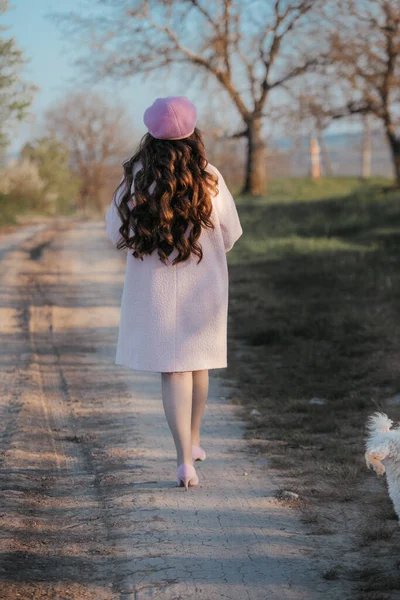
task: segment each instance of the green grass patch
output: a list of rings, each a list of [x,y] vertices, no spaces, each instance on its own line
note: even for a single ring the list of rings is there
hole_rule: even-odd
[[[266,385],[270,397],[282,401],[318,396],[332,401],[353,395],[351,402],[338,405],[344,414],[353,403],[362,401],[361,393],[384,383],[400,387],[399,373],[388,370],[381,351],[395,350],[400,337],[397,298],[400,292],[400,192],[384,193],[382,184],[375,181],[368,186],[350,177],[337,180],[328,179],[315,183],[304,180],[271,181],[269,196],[263,199],[238,198],[237,203],[244,233],[229,256],[232,329],[234,336],[254,349],[262,366],[253,378]]]
[[[0,226],[12,225],[17,223],[17,212],[16,207],[14,203],[11,198],[1,193],[0,194]]]
[[[8,195],[0,193],[0,227],[3,226],[18,224],[20,217],[28,218],[32,216],[35,217],[39,215],[46,216],[71,216],[77,213],[74,206],[74,201],[70,199],[60,198],[51,202],[44,203],[40,195],[28,197],[13,195]],[[90,214],[96,215],[95,209]]]
[[[239,379],[242,404],[250,410],[256,406],[263,416],[249,422],[247,437],[274,440],[284,443],[286,458],[294,469],[305,460],[315,478],[304,491],[313,488],[316,499],[341,502],[356,501],[360,493],[358,487],[365,478],[374,477],[363,462],[366,417],[376,410],[385,410],[385,399],[400,391],[400,268],[400,191],[388,190],[391,181],[372,178],[367,184],[355,178],[324,178],[317,182],[304,179],[272,180],[267,197],[253,198],[239,195],[236,200],[244,233],[228,256],[230,275],[230,343],[227,377]],[[400,408],[392,407],[386,410],[394,420],[400,420]],[[322,405],[310,405],[309,400],[316,397],[324,400]],[[279,456],[273,460],[279,469]],[[364,491],[363,496],[368,504],[368,494]]]

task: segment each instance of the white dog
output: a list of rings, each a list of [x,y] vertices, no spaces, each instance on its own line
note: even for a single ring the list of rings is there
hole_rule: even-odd
[[[367,427],[369,435],[366,441],[366,447],[365,458],[368,468],[373,468],[378,475],[382,475],[386,472],[389,495],[393,503],[397,515],[400,520],[400,429],[391,429],[393,422],[385,413],[376,412],[368,418]]]

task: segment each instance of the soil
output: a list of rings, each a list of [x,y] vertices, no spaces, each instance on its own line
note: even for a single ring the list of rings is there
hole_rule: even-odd
[[[207,453],[206,461],[194,463],[201,483],[187,491],[176,486],[176,454],[162,408],[160,373],[137,372],[114,364],[126,254],[115,249],[107,239],[103,221],[60,218],[8,229],[0,238],[0,362],[2,389],[0,400],[0,519],[0,597],[4,600],[24,599],[101,600],[187,599],[206,600],[302,600],[346,598],[346,581],[327,581],[323,576],[335,557],[324,546],[325,536],[314,535],[300,518],[302,503],[276,497],[284,482],[277,470],[270,467],[267,454],[257,452],[245,435],[246,421],[234,400],[239,381],[227,378],[224,370],[210,370],[210,397],[205,412],[201,443]]]

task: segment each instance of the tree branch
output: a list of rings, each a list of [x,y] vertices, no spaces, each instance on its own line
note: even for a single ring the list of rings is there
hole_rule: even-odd
[[[220,31],[219,24],[214,21],[211,16],[206,10],[206,9],[201,6],[198,0],[188,0],[190,4],[191,4],[203,15],[213,28],[218,35],[220,35]]]
[[[304,73],[309,72],[310,68],[321,64],[320,59],[315,58],[306,61],[306,62],[299,66],[294,68],[288,73],[279,79],[269,85],[269,89],[273,89],[280,86]]]
[[[297,4],[293,5],[289,4],[283,12],[280,12],[281,0],[276,0],[274,6],[274,12],[275,18],[273,26],[267,29],[260,41],[259,48],[260,57],[265,67],[265,74],[261,84],[261,91],[258,99],[255,103],[255,111],[259,113],[262,109],[266,100],[268,94],[271,89],[280,85],[278,80],[271,86],[269,79],[271,69],[279,53],[282,41],[293,28],[300,18],[312,8],[312,0],[303,0]],[[263,47],[268,34],[273,33],[271,44],[267,55]],[[280,27],[290,15],[293,15],[282,31],[279,32]],[[294,76],[282,78],[281,83]],[[304,72],[304,68],[299,68],[299,74]]]

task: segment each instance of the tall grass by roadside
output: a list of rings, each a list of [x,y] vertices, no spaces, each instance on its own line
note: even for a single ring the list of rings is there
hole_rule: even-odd
[[[14,224],[16,223],[16,213],[15,208],[11,199],[7,195],[0,193],[0,226],[4,226]]]
[[[34,196],[27,196],[12,194],[4,194],[0,192],[0,227],[17,224],[23,219],[24,221],[31,217],[44,216],[48,217],[55,216],[70,216],[75,215],[88,217],[93,216],[99,216],[94,209],[88,209],[83,216],[83,211],[78,211],[75,209],[74,202],[67,198],[59,198],[55,199],[50,203],[43,202],[40,195]]]

